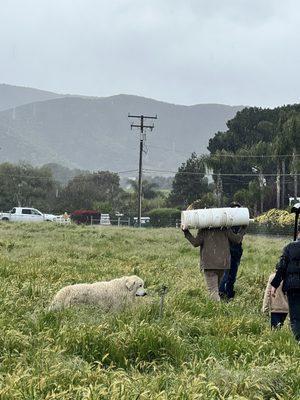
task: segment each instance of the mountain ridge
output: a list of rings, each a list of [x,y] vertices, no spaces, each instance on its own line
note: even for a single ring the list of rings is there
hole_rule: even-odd
[[[33,88],[22,86],[8,85],[10,84],[0,83],[0,111],[26,104],[38,101],[42,101],[57,98],[64,96],[60,94],[48,91]]]
[[[23,160],[38,165],[54,162],[73,168],[95,170],[102,169],[116,171],[136,169],[138,164],[139,140],[139,131],[130,131],[130,123],[138,121],[128,118],[128,113],[136,115],[157,115],[158,119],[154,121],[155,129],[147,134],[146,147],[149,153],[144,155],[144,168],[176,170],[180,164],[185,161],[192,152],[205,153],[208,141],[217,131],[226,129],[226,121],[234,117],[237,111],[241,110],[244,106],[230,106],[219,104],[178,105],[135,95],[122,94],[103,97],[68,95],[60,95],[50,92],[50,99],[46,99],[49,94],[42,91],[42,97],[37,101],[19,105],[0,111],[0,161],[16,162]],[[38,98],[39,92],[34,92],[34,97]],[[21,101],[22,92],[16,99]],[[0,105],[1,103],[1,84],[0,86]]]

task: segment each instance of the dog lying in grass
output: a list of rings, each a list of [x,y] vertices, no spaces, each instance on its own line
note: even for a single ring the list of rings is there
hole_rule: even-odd
[[[126,276],[108,281],[98,282],[90,284],[85,283],[66,286],[58,291],[50,305],[49,310],[54,311],[61,310],[76,305],[91,305],[100,307],[104,312],[113,311],[117,311],[122,309],[128,305],[132,304],[137,296],[144,296],[147,294],[144,288],[144,283],[142,279],[134,275],[132,276]]]

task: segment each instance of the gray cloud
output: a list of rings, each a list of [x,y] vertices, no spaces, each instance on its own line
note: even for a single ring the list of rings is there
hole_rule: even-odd
[[[297,48],[300,29],[299,18],[300,4],[295,0],[190,0],[150,0],[146,2],[131,0],[1,0],[0,29],[1,60],[0,65],[0,81],[62,92],[87,94],[101,96],[123,93],[137,94],[176,103],[189,104],[210,102],[270,106],[298,102],[300,87],[298,73],[300,66],[300,56]]]

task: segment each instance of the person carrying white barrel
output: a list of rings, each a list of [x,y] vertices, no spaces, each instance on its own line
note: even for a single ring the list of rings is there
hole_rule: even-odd
[[[238,270],[243,252],[242,241],[240,243],[236,243],[230,242],[230,247],[231,261],[229,270],[226,270],[221,281],[219,289],[219,293],[221,297],[225,299],[230,300],[234,298],[235,294],[234,286],[236,281]],[[234,226],[230,229],[232,229],[234,233],[239,233],[242,228],[241,226]],[[230,204],[231,209],[236,207],[239,208],[242,206],[238,203],[234,202]]]
[[[231,259],[230,250],[230,242],[238,244],[242,241],[246,228],[242,227],[238,233],[234,233],[231,228],[223,227],[198,229],[196,237],[195,237],[189,232],[188,225],[183,222],[181,228],[187,240],[195,247],[200,247],[200,267],[203,271],[208,291],[211,299],[216,301],[220,301],[219,288],[220,283],[223,276],[224,272],[230,268]]]

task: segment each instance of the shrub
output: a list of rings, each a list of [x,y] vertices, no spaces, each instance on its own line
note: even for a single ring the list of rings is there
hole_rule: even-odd
[[[92,210],[77,210],[73,212],[72,212],[70,217],[72,221],[78,224],[86,224],[91,223],[91,220],[98,221],[100,222],[100,214],[98,211]]]
[[[159,208],[157,209],[152,210],[147,214],[150,218],[151,225],[154,227],[161,227],[176,226],[176,223],[180,221],[181,213],[181,211],[175,208]]]
[[[285,226],[289,226],[293,225],[294,221],[294,214],[292,214],[285,210],[273,209],[272,209],[267,212],[255,218],[255,222],[257,222],[260,224],[267,224],[278,225],[283,227]]]
[[[293,232],[295,215],[288,212],[289,211],[276,209],[272,209],[254,219],[254,224],[250,224],[248,231],[250,233],[268,234],[287,235],[291,235]]]

